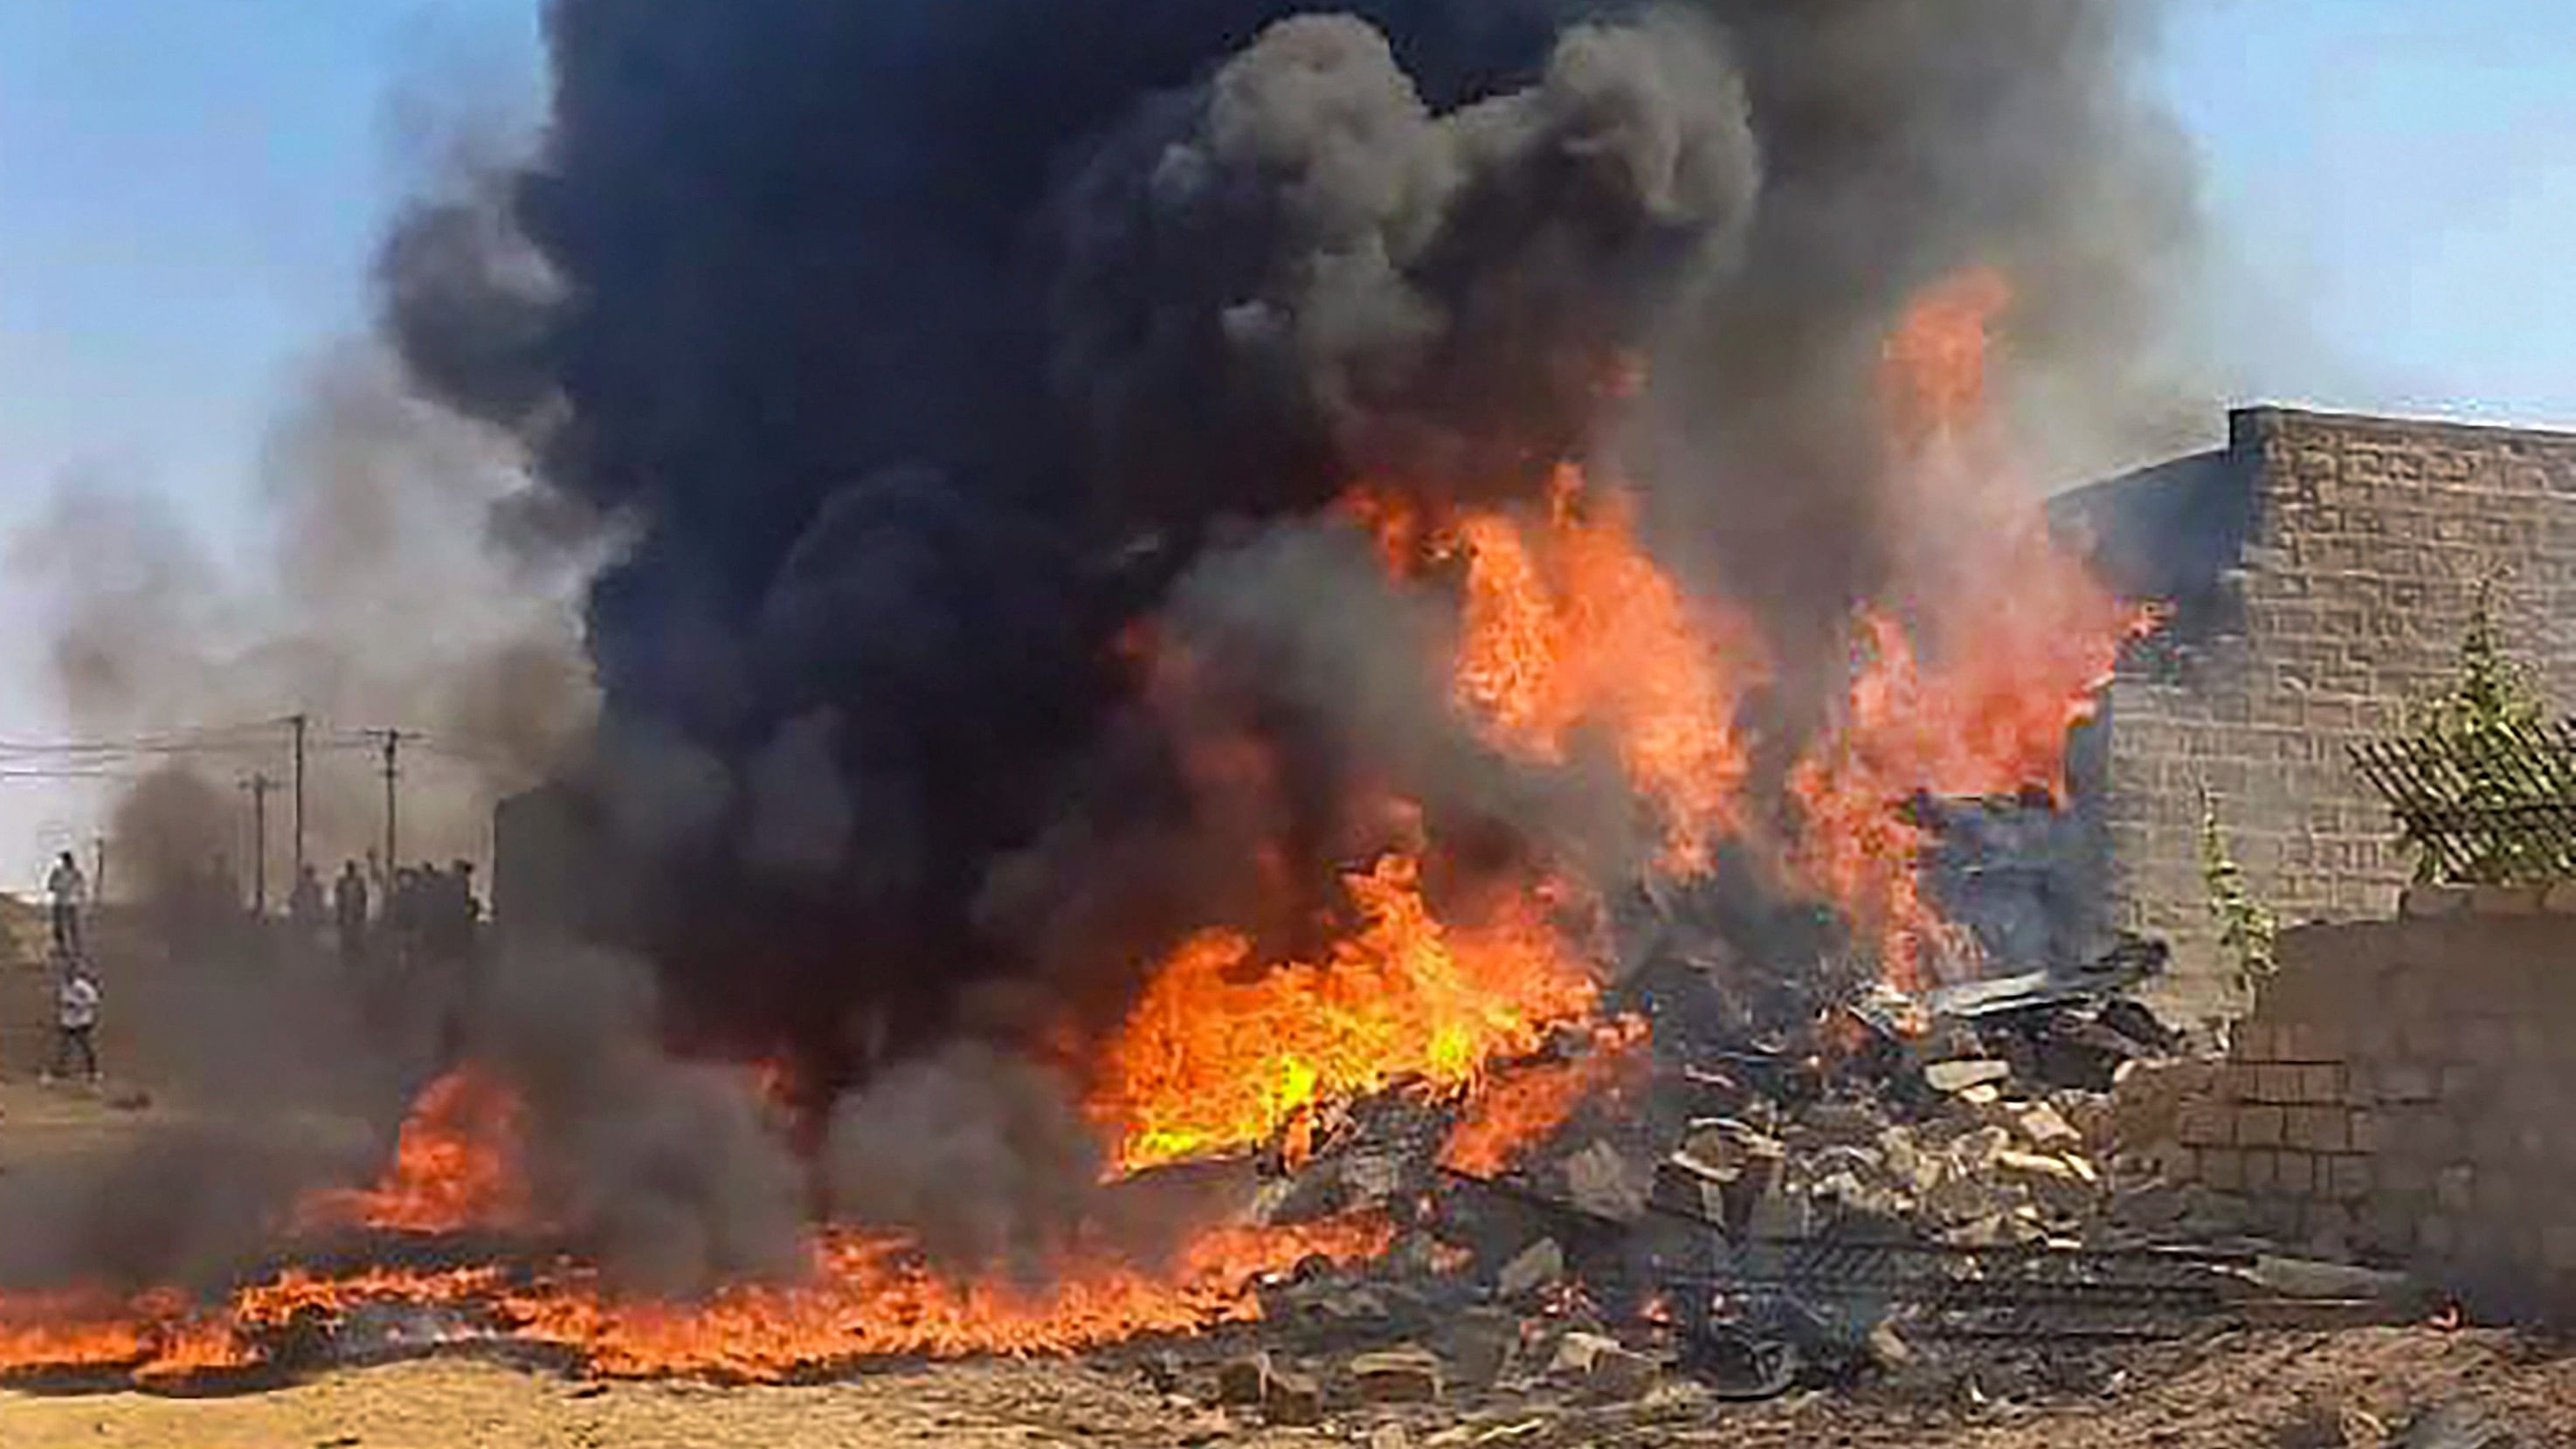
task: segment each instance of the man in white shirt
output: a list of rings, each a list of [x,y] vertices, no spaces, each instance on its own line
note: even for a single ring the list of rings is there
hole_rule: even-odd
[[[63,962],[57,993],[57,1039],[52,1075],[57,1077],[70,1076],[76,1059],[81,1079],[95,1084],[100,1074],[94,1039],[101,1003],[101,991],[85,964],[76,957],[66,957]]]

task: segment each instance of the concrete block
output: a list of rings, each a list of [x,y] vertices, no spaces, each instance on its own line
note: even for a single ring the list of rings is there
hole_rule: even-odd
[[[2241,1107],[2235,1110],[2234,1141],[2241,1147],[2278,1147],[2286,1138],[2286,1113],[2283,1107],[2265,1105]]]
[[[2289,1064],[2266,1064],[2258,1067],[2255,1089],[2250,1100],[2260,1103],[2286,1105],[2300,1101],[2301,1067]]]
[[[1262,1404],[1263,1419],[1268,1425],[1283,1427],[1310,1427],[1321,1423],[1323,1415],[1321,1392],[1314,1380],[1307,1375],[1281,1370],[1274,1373]]]
[[[2325,1195],[2342,1202],[2356,1203],[2368,1198],[2374,1183],[2371,1161],[2367,1158],[2350,1155],[2339,1155],[2327,1159]]]
[[[1366,1402],[1379,1404],[1431,1402],[1440,1397],[1442,1386],[1441,1362],[1434,1354],[1418,1348],[1405,1347],[1356,1355],[1348,1367],[1360,1396]]]
[[[2349,1119],[2345,1108],[2331,1106],[2293,1107],[2288,1116],[2286,1140],[2290,1146],[2309,1152],[2338,1153],[2349,1150]]]
[[[2342,1102],[2344,1088],[2342,1067],[2330,1064],[2316,1064],[2299,1067],[2298,1093],[2294,1100],[2304,1104],[2332,1104]]]
[[[2239,1063],[2264,1063],[2276,1060],[2275,1051],[2276,1035],[2273,1026],[2241,1020],[2234,1028],[2230,1041],[2230,1059]]]
[[[2310,1153],[2285,1151],[2273,1155],[2275,1189],[2284,1196],[2307,1197],[2316,1195],[2318,1185],[2317,1174],[2318,1158]]]
[[[2353,1152],[2364,1154],[2376,1154],[2383,1150],[2383,1120],[2377,1112],[2366,1110],[2355,1110],[2350,1113],[2347,1125],[2348,1141]]]
[[[2233,1112],[2228,1108],[2211,1103],[2199,1103],[2185,1107],[2179,1116],[2178,1133],[2181,1142],[2188,1147],[2223,1147],[2233,1143]]]
[[[2232,1104],[2249,1102],[2257,1100],[2263,1066],[2249,1063],[2228,1063],[2221,1073],[2221,1099]]]
[[[2245,1152],[2223,1148],[2210,1148],[2199,1153],[2197,1163],[2200,1181],[2211,1189],[2221,1192],[2235,1192],[2243,1189]]]
[[[2259,1197],[2277,1192],[2279,1188],[2278,1163],[2280,1154],[2267,1150],[2245,1152],[2243,1156],[2242,1189],[2247,1195]]]
[[[2375,1069],[2367,1063],[2356,1061],[2343,1068],[2343,1088],[2340,1100],[2347,1105],[2355,1107],[2370,1107],[2377,1102]]]
[[[2284,1021],[2277,1027],[2275,1037],[2275,1060],[2284,1063],[2299,1064],[2319,1060],[2316,1039],[2317,1033],[2313,1022],[2305,1020]]]

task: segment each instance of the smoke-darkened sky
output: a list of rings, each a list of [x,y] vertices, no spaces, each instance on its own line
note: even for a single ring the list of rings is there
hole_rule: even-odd
[[[364,321],[367,266],[389,209],[417,176],[416,117],[451,123],[487,109],[532,114],[539,61],[533,0],[343,0],[330,6],[263,0],[211,7],[170,0],[0,6],[0,534],[14,534],[65,475],[84,471],[169,497],[222,548],[244,541],[263,441],[301,364]],[[2576,18],[2548,0],[2181,0],[2154,78],[2202,151],[2222,392],[2241,397],[2576,424],[2576,281],[2560,260],[2576,207]],[[52,845],[88,836],[93,803],[81,786],[0,777],[0,886],[31,881]],[[33,630],[0,631],[0,739],[61,737]]]

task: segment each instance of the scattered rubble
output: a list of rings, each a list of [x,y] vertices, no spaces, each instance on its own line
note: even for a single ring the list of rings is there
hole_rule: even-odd
[[[1864,985],[1827,1000],[1779,997],[1769,1018],[1731,1006],[1720,1027],[1692,1014],[1689,966],[1631,975],[1629,1006],[1655,1015],[1651,1067],[1634,1094],[1584,1103],[1495,1176],[1440,1167],[1444,1108],[1403,1094],[1348,1105],[1256,1198],[1271,1221],[1358,1209],[1385,1213],[1399,1228],[1395,1249],[1363,1271],[1317,1273],[1266,1291],[1265,1343],[1293,1348],[1296,1367],[1250,1352],[1219,1364],[1207,1396],[1217,1410],[1383,1446],[1586,1442],[1556,1416],[1773,1399],[1801,1387],[1954,1379],[1969,1398],[2015,1391],[1994,1366],[1996,1343],[2045,1357],[2196,1332],[2218,1323],[2386,1322],[2423,1308],[2406,1279],[2247,1240],[2206,1189],[2167,1169],[2220,1065],[2193,1057],[2127,993],[2161,964],[2159,950],[2128,942],[2088,971],[1975,983],[1908,1002]],[[1569,1038],[1549,1050],[1578,1061],[1588,1041]]]
[[[1566,1270],[1563,1250],[1553,1239],[1541,1238],[1527,1247],[1503,1266],[1495,1280],[1495,1293],[1501,1298],[1511,1300],[1524,1298],[1559,1281]]]
[[[1418,1347],[1408,1347],[1364,1353],[1351,1360],[1348,1369],[1361,1398],[1367,1402],[1381,1404],[1430,1402],[1439,1398],[1442,1390],[1442,1366],[1439,1357]]]

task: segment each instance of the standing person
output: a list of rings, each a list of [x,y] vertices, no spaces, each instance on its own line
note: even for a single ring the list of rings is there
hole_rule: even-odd
[[[406,975],[419,960],[423,909],[423,893],[418,870],[402,865],[392,870],[386,898],[383,922],[394,963]]]
[[[335,913],[339,952],[344,965],[354,968],[363,961],[369,921],[369,882],[356,860],[348,860],[335,886],[333,904]]]
[[[459,859],[454,862],[456,924],[459,954],[472,955],[475,949],[483,920],[483,909],[474,887],[474,865],[469,861]]]
[[[301,867],[288,899],[288,915],[299,948],[309,950],[318,943],[321,932],[324,903],[322,886],[313,867],[309,863]]]
[[[51,1076],[69,1076],[75,1059],[79,1062],[81,1080],[94,1084],[101,1076],[94,1040],[102,995],[85,962],[77,956],[63,956],[57,994],[57,1040]]]
[[[82,950],[80,913],[86,903],[87,881],[71,851],[62,851],[47,880],[51,903],[51,926],[54,945],[57,951],[69,957],[78,957]]]
[[[453,861],[445,872],[434,872],[434,908],[432,914],[435,937],[434,952],[440,959],[456,963],[471,958],[481,911],[473,890],[473,864],[462,859]]]

